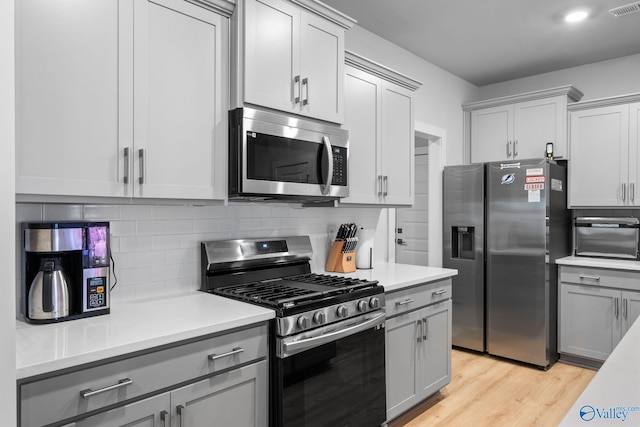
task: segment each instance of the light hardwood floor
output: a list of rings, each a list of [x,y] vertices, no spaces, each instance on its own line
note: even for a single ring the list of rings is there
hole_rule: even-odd
[[[596,371],[558,362],[547,371],[489,356],[454,349],[452,356],[452,382],[440,392],[392,422],[388,427],[423,427],[442,426],[453,427],[462,426],[482,427],[557,426],[567,412],[593,377]]]

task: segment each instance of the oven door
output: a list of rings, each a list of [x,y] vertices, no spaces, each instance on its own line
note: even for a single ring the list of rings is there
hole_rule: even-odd
[[[374,312],[357,320],[351,319],[314,330],[302,337],[279,340],[277,346],[281,355],[275,358],[273,389],[274,403],[274,425],[280,427],[324,427],[329,426],[344,427],[379,426],[386,421],[385,342],[384,313]]]

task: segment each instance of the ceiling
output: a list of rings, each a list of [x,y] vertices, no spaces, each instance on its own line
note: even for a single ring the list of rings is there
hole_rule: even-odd
[[[640,53],[640,12],[614,18],[608,11],[613,8],[629,4],[632,0],[375,0],[321,0],[327,4],[357,20],[358,25],[477,86],[481,86],[614,58]],[[564,13],[577,8],[588,8],[592,14],[584,21],[572,24],[564,23]]]

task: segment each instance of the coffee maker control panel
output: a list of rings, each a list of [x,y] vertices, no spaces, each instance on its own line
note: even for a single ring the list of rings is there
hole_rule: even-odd
[[[97,309],[101,308],[106,307],[107,300],[106,293],[107,284],[106,277],[94,277],[88,279],[87,288],[87,301],[85,302],[88,310]]]

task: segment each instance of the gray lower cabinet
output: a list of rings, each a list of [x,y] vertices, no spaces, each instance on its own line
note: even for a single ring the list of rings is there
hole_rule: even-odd
[[[561,266],[560,270],[559,321],[559,344],[560,354],[572,357],[586,358],[598,362],[604,362],[640,314],[640,273],[636,272],[590,268],[570,267]],[[639,291],[633,290],[634,286]]]
[[[24,427],[59,426],[199,426],[206,425],[203,420],[215,420],[217,425],[230,425],[242,427],[267,427],[268,407],[267,326],[263,324],[234,332],[205,337],[139,354],[122,357],[35,378],[27,378],[18,382],[19,398],[19,426]]]
[[[391,420],[438,391],[451,381],[451,280],[447,280],[426,284],[396,292],[388,293],[387,298],[386,345],[387,418]]]

